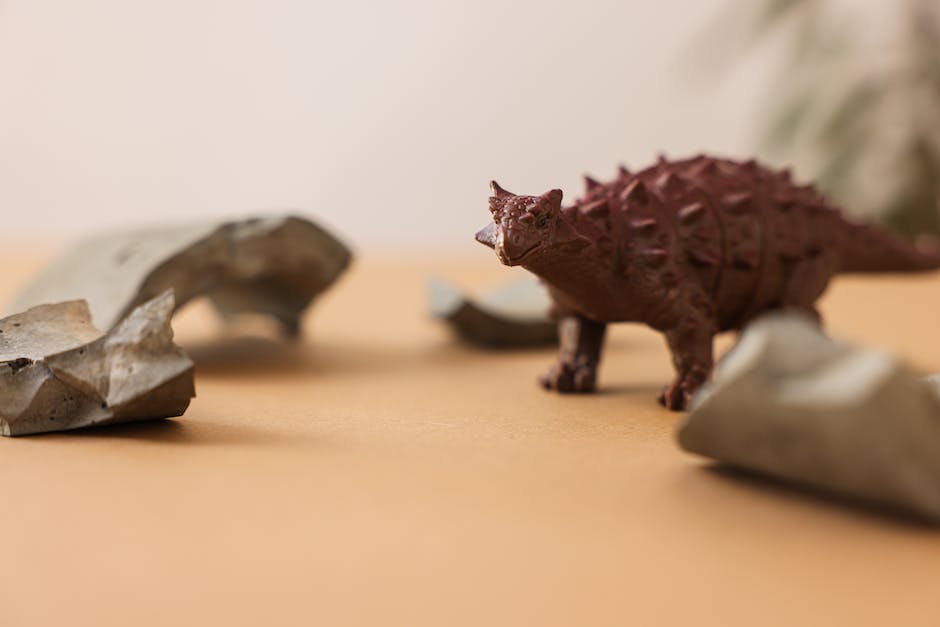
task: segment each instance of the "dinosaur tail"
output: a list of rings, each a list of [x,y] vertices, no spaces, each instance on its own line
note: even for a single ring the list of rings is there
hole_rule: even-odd
[[[843,255],[840,271],[855,273],[902,272],[914,272],[940,269],[940,240],[930,237],[921,237],[914,240],[908,240],[871,225],[851,223],[846,226],[848,231],[843,247]]]

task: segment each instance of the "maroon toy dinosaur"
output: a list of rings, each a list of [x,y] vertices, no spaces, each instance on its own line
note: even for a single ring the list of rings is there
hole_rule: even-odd
[[[493,196],[489,200],[494,222],[478,233],[476,239],[494,249],[502,264],[523,267],[540,277],[549,289],[559,321],[560,353],[558,361],[540,381],[545,388],[565,392],[593,392],[607,322],[643,322],[665,334],[678,376],[661,394],[658,400],[671,410],[685,409],[692,394],[709,378],[713,367],[712,343],[715,333],[740,328],[763,311],[786,308],[803,311],[818,317],[814,304],[836,272],[920,271],[940,268],[940,248],[933,244],[916,246],[870,226],[849,221],[810,186],[795,186],[788,172],[774,172],[752,161],[739,162],[701,156],[673,163],[661,158],[657,164],[634,175],[622,168],[617,179],[604,184],[586,177],[587,193],[570,207],[562,207],[562,191],[555,189],[540,196],[517,196],[492,183]]]

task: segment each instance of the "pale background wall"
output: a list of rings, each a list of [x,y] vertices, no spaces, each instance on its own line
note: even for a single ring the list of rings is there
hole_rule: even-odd
[[[492,177],[519,193],[536,193],[558,185],[568,193],[579,190],[581,172],[610,173],[619,160],[639,167],[663,150],[676,156],[703,149],[742,155],[750,144],[754,109],[765,73],[765,61],[751,58],[719,85],[684,74],[691,40],[721,3],[701,0],[581,0],[575,3],[540,0],[368,0],[357,2],[282,0],[165,0],[157,2],[118,0],[0,0],[0,212],[3,241],[73,237],[88,230],[139,222],[248,212],[260,208],[298,207],[324,219],[358,247],[474,250],[471,234],[486,221],[487,182]]]

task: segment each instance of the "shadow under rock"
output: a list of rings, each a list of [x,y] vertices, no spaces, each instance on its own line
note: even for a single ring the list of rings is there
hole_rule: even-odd
[[[288,339],[253,336],[231,336],[198,343],[187,343],[182,345],[195,364],[197,379],[204,376],[243,377],[283,376],[301,374],[332,374],[381,372],[419,366],[447,365],[466,360],[478,360],[482,357],[498,358],[515,354],[538,354],[541,350],[545,355],[548,364],[556,352],[551,348],[516,350],[485,349],[453,341],[444,341],[437,343],[393,344],[338,343],[323,337],[306,342]]]
[[[289,445],[307,446],[321,443],[326,440],[318,436],[277,430],[275,426],[270,429],[260,429],[232,422],[223,424],[179,417],[97,426],[69,431],[23,436],[30,438],[39,437],[44,439],[113,440],[148,442],[164,445],[180,444],[188,446],[211,445]]]
[[[307,342],[259,337],[231,337],[194,345],[183,345],[195,364],[197,383],[200,377],[241,377],[254,379],[261,377],[282,377],[290,375],[317,375],[390,371],[424,359],[422,349],[390,346],[380,346],[346,343],[335,343],[328,340],[316,340]]]
[[[155,419],[151,420],[101,425],[74,430],[31,435],[26,437],[60,438],[77,438],[82,439],[103,437],[108,438],[149,441],[161,443],[188,443],[193,438],[186,426],[172,419]]]
[[[317,347],[288,338],[275,338],[252,336],[227,336],[195,344],[184,344],[183,347],[195,364],[197,377],[201,375],[239,375],[254,376],[268,374],[279,375],[318,370],[313,354]]]
[[[898,525],[915,530],[929,532],[933,535],[940,530],[940,522],[929,520],[926,516],[891,506],[872,503],[848,496],[840,495],[823,489],[769,476],[745,469],[738,468],[717,462],[712,462],[695,468],[695,479],[700,485],[703,479],[711,484],[711,488],[718,487],[722,488],[733,487],[786,501],[794,502],[799,501],[821,506],[851,515],[862,514],[878,522],[893,525]],[[710,500],[710,507],[714,507],[714,500]]]

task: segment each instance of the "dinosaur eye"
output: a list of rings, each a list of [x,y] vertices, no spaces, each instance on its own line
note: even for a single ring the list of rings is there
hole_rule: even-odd
[[[538,228],[542,228],[546,226],[547,225],[549,220],[549,216],[546,214],[538,218],[537,222],[536,224]]]

